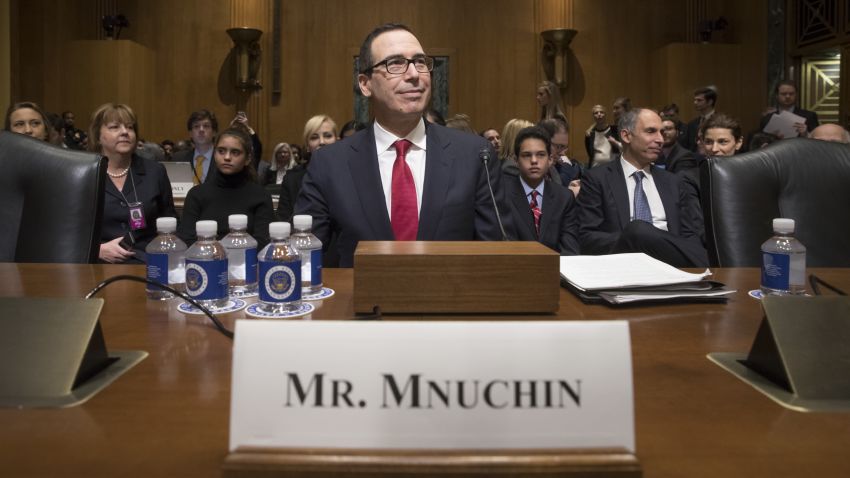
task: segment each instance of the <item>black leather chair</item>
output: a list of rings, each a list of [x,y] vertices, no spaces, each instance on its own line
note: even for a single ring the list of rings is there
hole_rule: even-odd
[[[64,149],[18,134],[0,131],[0,262],[92,263],[97,261],[99,248],[107,160],[99,155]]]
[[[850,267],[850,145],[840,144],[808,139],[790,139],[774,143],[762,149],[731,157],[710,158],[700,166],[701,199],[704,216],[709,259],[713,266],[726,267],[757,267],[761,265],[760,245],[772,235],[772,219],[778,217],[793,218],[796,223],[795,236],[807,247],[807,267]]]

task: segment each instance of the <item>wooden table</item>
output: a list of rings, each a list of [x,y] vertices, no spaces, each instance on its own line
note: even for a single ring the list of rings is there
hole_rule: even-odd
[[[850,477],[850,414],[805,414],[784,409],[704,358],[708,352],[747,352],[762,316],[758,302],[745,295],[759,283],[757,269],[717,270],[717,278],[740,291],[726,304],[675,305],[616,309],[584,305],[567,292],[561,291],[561,308],[557,316],[510,316],[511,320],[533,319],[584,320],[627,319],[631,325],[635,392],[637,453],[646,477]],[[146,476],[205,477],[220,476],[220,467],[227,453],[232,343],[202,319],[176,313],[173,304],[145,301],[142,283],[122,282],[109,286],[98,295],[107,300],[101,318],[108,347],[115,349],[140,349],[150,352],[150,356],[84,405],[68,409],[36,410],[0,409],[0,476]],[[142,266],[0,264],[1,296],[81,297],[104,278],[125,273],[144,275]],[[348,319],[352,317],[352,270],[328,270],[323,274],[327,285],[336,290],[336,296],[319,307],[312,319]],[[820,277],[845,289],[850,289],[850,269],[818,270]],[[231,327],[239,313],[226,317],[225,323]],[[464,316],[466,320],[486,317]]]

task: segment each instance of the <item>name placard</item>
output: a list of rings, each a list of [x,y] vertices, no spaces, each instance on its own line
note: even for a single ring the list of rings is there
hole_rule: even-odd
[[[634,427],[630,340],[627,322],[286,322],[241,320],[237,321],[234,349],[230,433],[230,451],[240,447],[390,449],[623,448],[634,452]]]

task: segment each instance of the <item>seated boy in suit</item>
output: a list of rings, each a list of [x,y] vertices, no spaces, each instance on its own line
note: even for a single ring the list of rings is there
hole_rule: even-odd
[[[551,140],[548,133],[540,127],[534,126],[523,129],[519,132],[513,145],[519,171],[518,177],[509,171],[503,173],[503,182],[510,207],[510,212],[518,240],[538,241],[563,255],[578,255],[578,235],[577,210],[572,192],[564,186],[544,179],[552,164],[550,155],[551,149]]]

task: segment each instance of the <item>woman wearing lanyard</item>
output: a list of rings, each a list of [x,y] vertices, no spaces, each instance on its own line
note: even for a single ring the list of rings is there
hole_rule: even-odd
[[[107,176],[104,199],[99,260],[110,263],[143,263],[145,259],[145,247],[156,234],[156,218],[161,217],[176,217],[170,183],[164,167],[154,161],[135,154],[138,130],[137,119],[131,108],[122,104],[107,103],[99,107],[93,114],[89,133],[89,150],[99,153],[108,158]]]

